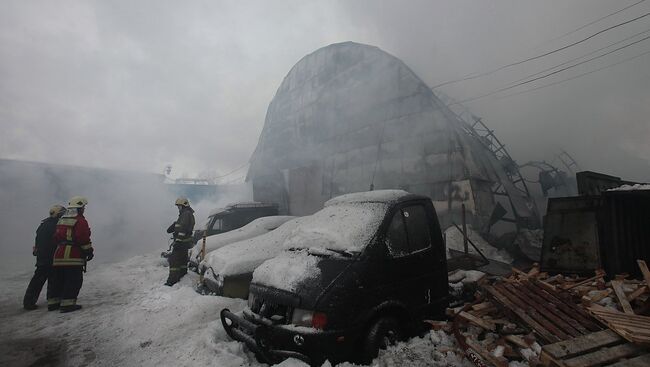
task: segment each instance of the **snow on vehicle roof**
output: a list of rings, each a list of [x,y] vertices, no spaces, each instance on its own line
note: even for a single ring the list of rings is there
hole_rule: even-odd
[[[606,191],[629,191],[646,190],[650,190],[650,184],[639,184],[629,185],[625,184],[616,188],[609,189]]]
[[[220,213],[234,209],[257,208],[267,208],[278,207],[277,203],[253,202],[234,202],[236,203],[231,203],[222,208],[216,208],[209,212],[209,216],[213,216]]]
[[[327,249],[352,253],[360,251],[365,247],[376,232],[385,215],[387,204],[370,202],[360,203],[341,202],[335,205],[331,205],[310,216],[300,217],[287,222],[275,230],[266,234],[230,244],[216,250],[207,255],[202,265],[211,270],[213,274],[220,274],[224,276],[242,274],[251,272],[266,260],[275,257],[285,249]]]
[[[387,203],[391,203],[396,201],[403,197],[411,194],[403,190],[378,190],[374,191],[360,192],[342,195],[331,199],[325,203],[325,207],[336,205],[343,203],[364,203],[368,202]]]
[[[317,278],[320,274],[320,270],[317,266],[318,260],[316,256],[310,256],[307,251],[285,251],[276,257],[268,260],[255,269],[252,282],[292,292],[296,290],[296,286],[304,280]]]
[[[206,253],[208,253],[232,243],[238,242],[264,234],[277,228],[286,222],[297,217],[291,216],[269,216],[258,218],[240,228],[226,232],[211,236],[206,238]],[[201,246],[201,241],[199,241],[197,245],[192,248],[190,256],[191,259],[196,259],[200,256]]]
[[[317,248],[348,252],[359,252],[364,248],[376,232],[386,213],[386,204],[382,202],[367,202],[357,203],[345,201],[339,201],[324,208],[318,212],[306,218],[291,234],[285,241],[285,248]]]
[[[276,229],[268,233],[241,241],[232,243],[218,249],[209,253],[201,264],[211,271],[215,275],[219,274],[223,276],[243,274],[251,272],[264,261],[277,255],[284,247],[282,246],[285,240],[292,232],[306,217],[300,217],[288,221]]]

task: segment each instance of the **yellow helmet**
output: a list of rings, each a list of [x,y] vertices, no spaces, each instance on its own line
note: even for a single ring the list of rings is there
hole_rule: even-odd
[[[88,203],[88,201],[85,197],[81,196],[75,196],[70,199],[68,206],[70,208],[81,208],[85,207]]]
[[[65,212],[66,208],[60,205],[55,205],[51,207],[49,211],[49,215],[52,217],[56,217],[61,215]]]
[[[190,205],[189,200],[185,197],[180,197],[176,199],[175,204],[175,205],[179,205],[184,206],[186,207]]]

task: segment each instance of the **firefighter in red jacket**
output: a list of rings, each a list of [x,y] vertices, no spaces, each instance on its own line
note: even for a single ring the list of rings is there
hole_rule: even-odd
[[[52,264],[53,270],[53,285],[52,296],[48,300],[48,310],[60,309],[62,313],[74,311],[81,309],[81,305],[76,304],[77,298],[83,282],[83,273],[86,262],[93,258],[93,249],[90,238],[91,232],[88,223],[83,215],[88,202],[86,198],[79,196],[75,196],[70,201],[66,212],[57,224],[54,239],[57,244]]]

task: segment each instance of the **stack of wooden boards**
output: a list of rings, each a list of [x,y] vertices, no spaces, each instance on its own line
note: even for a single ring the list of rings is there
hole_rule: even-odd
[[[454,316],[454,334],[464,352],[474,360],[476,354],[493,366],[505,366],[512,360],[526,361],[531,365],[560,366],[650,366],[650,317],[643,315],[650,313],[650,273],[644,261],[638,261],[644,280],[631,280],[625,275],[619,275],[610,281],[605,281],[606,273],[599,271],[591,278],[568,277],[560,275],[550,276],[539,271],[539,267],[535,266],[527,273],[515,268],[508,278],[482,279],[480,283],[475,304],[448,311]]]

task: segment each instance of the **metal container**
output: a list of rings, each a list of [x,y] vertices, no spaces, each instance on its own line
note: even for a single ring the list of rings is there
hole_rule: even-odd
[[[650,262],[650,190],[634,190],[632,191],[603,191],[600,196],[586,196],[549,199],[547,214],[544,221],[544,235],[541,264],[542,270],[554,273],[571,273],[583,275],[593,275],[594,269],[603,268],[611,278],[616,274],[627,273],[636,277],[641,276],[636,262],[639,258]]]
[[[650,190],[634,190],[632,191],[607,191],[602,194],[603,199],[598,221],[600,240],[601,259],[603,267],[610,276],[622,273],[628,273],[636,277],[641,276],[636,260],[641,259],[650,262]]]

